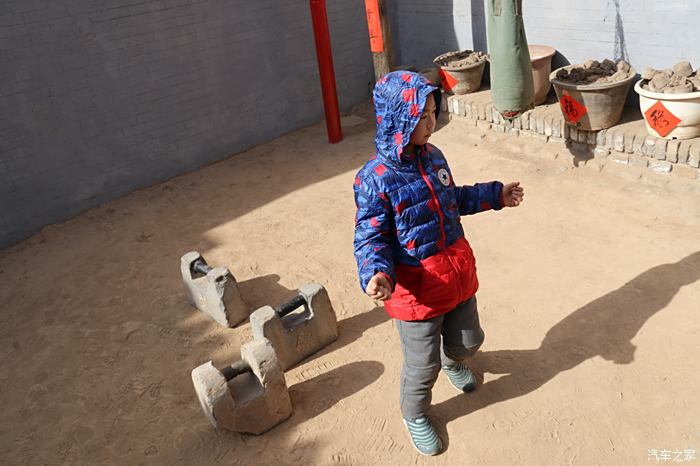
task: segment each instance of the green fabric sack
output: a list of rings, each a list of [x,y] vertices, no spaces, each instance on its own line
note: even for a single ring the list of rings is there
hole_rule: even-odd
[[[488,37],[490,60],[490,78],[493,104],[505,119],[511,119],[534,107],[534,89],[532,69],[522,15],[522,0],[486,0],[488,7]]]

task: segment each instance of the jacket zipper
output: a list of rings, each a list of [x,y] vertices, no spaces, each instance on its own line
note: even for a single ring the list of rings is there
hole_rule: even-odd
[[[444,230],[444,223],[442,209],[433,187],[433,186],[425,172],[420,159],[418,161],[419,170],[431,193],[433,201],[434,201],[438,212],[439,221],[441,237],[441,249],[445,249],[446,243],[446,238]]]
[[[423,166],[420,160],[418,160],[418,164],[420,172],[430,191],[433,199],[437,207],[441,234],[442,250],[446,250],[446,238],[444,230],[444,221],[441,206],[434,190],[433,186],[424,170]],[[449,254],[446,257],[458,276],[458,283],[462,283],[462,275],[459,269],[455,264]],[[461,287],[458,287],[460,295],[462,291]]]

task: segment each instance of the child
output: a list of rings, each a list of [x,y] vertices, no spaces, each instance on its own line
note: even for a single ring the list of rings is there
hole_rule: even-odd
[[[476,379],[463,361],[474,354],[483,342],[484,334],[480,326],[475,296],[478,286],[474,256],[461,226],[460,216],[492,209],[499,210],[504,206],[515,207],[522,201],[524,192],[517,182],[506,185],[496,181],[472,186],[455,186],[449,167],[441,152],[427,142],[435,128],[441,97],[440,91],[420,74],[396,70],[380,80],[374,88],[374,103],[377,120],[376,154],[359,172],[355,180],[354,190],[357,209],[354,245],[362,289],[373,299],[382,300],[389,315],[395,319],[404,355],[400,400],[402,414],[414,446],[423,455],[436,455],[443,445],[426,415],[431,401],[431,391],[441,367],[457,390],[469,392],[476,388]]]

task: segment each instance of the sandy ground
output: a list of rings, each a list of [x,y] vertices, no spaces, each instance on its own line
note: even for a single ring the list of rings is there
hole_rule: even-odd
[[[132,194],[43,231],[0,255],[0,462],[6,464],[319,464],[323,465],[488,464],[649,464],[648,449],[700,450],[698,388],[700,274],[700,184],[608,164],[600,171],[595,162],[575,167],[566,149],[525,137],[513,138],[450,122],[432,137],[449,158],[457,183],[520,179],[527,191],[522,207],[464,218],[465,229],[477,257],[481,284],[478,296],[486,342],[471,364],[484,380],[474,394],[457,394],[442,374],[436,383],[431,414],[448,448],[437,458],[420,457],[410,444],[398,411],[400,348],[392,320],[358,289],[352,249],[354,206],[351,188],[355,172],[372,152],[373,125],[369,116],[365,122],[345,129],[345,141],[328,146],[322,124],[301,130],[206,168]],[[212,358],[218,365],[237,359],[240,344],[251,338],[249,325],[225,330],[186,303],[179,274],[179,257],[188,250],[200,250],[211,264],[227,265],[238,280],[242,296],[254,308],[287,300],[304,282],[317,281],[327,287],[339,319],[340,339],[286,374],[295,414],[287,421],[259,437],[214,430],[201,413],[192,388],[189,370]]]

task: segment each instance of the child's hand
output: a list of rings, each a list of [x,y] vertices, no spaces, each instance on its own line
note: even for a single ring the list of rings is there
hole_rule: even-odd
[[[367,286],[365,291],[367,295],[376,300],[382,301],[387,300],[391,298],[391,284],[385,275],[381,273],[377,273],[372,277]]]
[[[504,185],[502,193],[503,206],[508,207],[515,207],[519,205],[523,200],[524,194],[524,189],[520,186],[520,182],[515,182]]]

